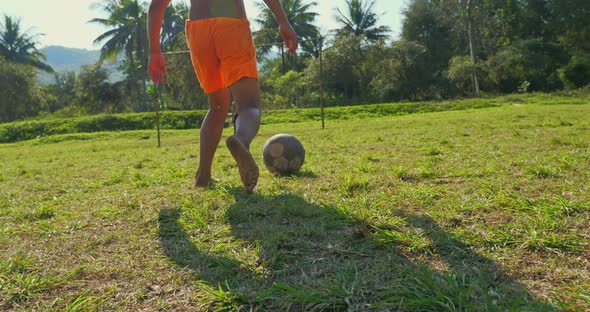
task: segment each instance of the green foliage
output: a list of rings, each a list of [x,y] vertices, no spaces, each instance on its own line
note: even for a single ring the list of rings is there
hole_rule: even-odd
[[[488,73],[488,78],[495,91],[500,92],[514,92],[517,90],[517,86],[524,80],[524,69],[519,61],[521,57],[518,51],[512,47],[507,47],[489,58],[486,63],[486,70]]]
[[[590,85],[590,54],[578,54],[580,55],[575,55],[571,58],[570,63],[560,70],[560,77],[563,82],[567,87],[572,89],[579,88]]]
[[[482,77],[482,69],[480,64],[473,65],[469,57],[470,56],[456,56],[451,59],[449,66],[448,73],[448,77],[451,83],[453,88],[455,89],[455,93],[463,95],[467,95],[470,93],[472,86],[472,73],[475,72],[477,73],[478,77]]]
[[[563,87],[558,76],[558,69],[567,63],[567,57],[561,48],[552,44],[542,42],[539,40],[530,40],[528,41],[518,41],[511,45],[501,50],[487,61],[485,66],[488,73],[489,83],[499,92],[507,93],[517,91],[524,81],[530,84],[529,91],[553,91]]]
[[[155,129],[156,125],[156,117],[154,113],[138,113],[134,114],[99,115],[62,119],[57,119],[35,120],[0,125],[0,142],[12,142],[31,139],[44,136],[59,134],[110,131],[141,130],[144,129]],[[198,128],[202,122],[206,113],[203,111],[187,111],[179,112],[170,111],[161,113],[161,125],[162,129],[191,129]]]
[[[337,9],[336,19],[341,25],[334,40],[324,40],[324,78],[320,79],[318,48],[323,42],[307,41],[320,35],[313,23],[317,13],[312,12],[315,2],[304,4],[299,1],[282,1],[287,15],[302,41],[303,53],[293,61],[292,70],[305,73],[300,77],[287,72],[289,60],[282,49],[280,57],[264,61],[261,73],[262,98],[268,108],[319,106],[320,98],[319,84],[324,86],[324,104],[340,105],[409,99],[416,100],[443,99],[471,94],[473,84],[470,73],[476,73],[482,91],[500,93],[543,91],[552,91],[562,88],[564,84],[579,87],[581,83],[574,84],[571,80],[584,74],[584,63],[569,58],[585,51],[585,46],[574,42],[584,42],[586,31],[581,22],[587,14],[587,3],[574,4],[556,0],[545,2],[532,1],[524,2],[497,0],[471,1],[468,11],[467,1],[444,1],[412,0],[404,12],[401,40],[386,43],[378,40],[387,37],[388,29],[378,26],[378,15],[373,13],[373,1],[346,1],[346,7]],[[173,109],[206,109],[207,102],[196,81],[189,58],[185,55],[169,55],[167,59],[169,66],[166,101]],[[177,33],[181,30],[179,17],[187,8],[180,5],[167,8],[164,28],[165,50],[186,50],[185,40]],[[262,13],[257,21],[261,28],[254,34],[256,43],[276,43],[281,41],[275,19],[263,3],[259,1]],[[474,65],[463,57],[470,52],[467,24],[473,24],[474,52]],[[274,47],[262,45],[258,48],[258,56],[264,55]],[[138,78],[129,74],[128,79],[136,82],[129,84],[138,87]],[[139,19],[130,14],[124,24]],[[140,55],[131,53],[128,57],[130,71],[132,58]],[[278,71],[268,70],[268,65],[275,67]],[[291,83],[291,91],[283,88]]]
[[[365,49],[362,45],[362,39],[354,36],[339,36],[331,43],[331,47],[324,51],[323,60],[323,83],[326,91],[349,101],[353,100],[357,100],[364,91],[362,87],[368,83],[369,79],[363,76],[362,67]],[[315,86],[319,85],[320,79],[320,63],[319,59],[313,59],[306,70],[306,82]],[[340,101],[341,105],[347,103]]]
[[[287,18],[301,41],[301,47],[305,54],[316,56],[318,55],[318,45],[308,41],[310,39],[314,39],[319,37],[319,29],[313,24],[319,13],[311,11],[318,2],[312,1],[305,3],[301,0],[282,0],[281,3]],[[255,20],[259,27],[257,31],[253,33],[256,44],[262,45],[257,51],[260,56],[268,54],[274,47],[270,45],[282,42],[282,38],[279,32],[278,24],[271,10],[261,0],[255,3],[261,12]],[[285,58],[283,45],[279,47],[283,61],[283,63]]]
[[[416,42],[409,42],[401,40],[395,42],[389,47],[385,48],[382,53],[378,53],[373,60],[367,60],[367,67],[373,68],[373,74],[369,84],[372,94],[382,101],[401,100],[412,100],[424,99],[431,81],[425,77],[429,76],[430,72],[427,61],[426,48]]]
[[[545,23],[547,27],[552,27],[557,40],[573,55],[585,53],[590,53],[590,29],[588,26],[588,21],[590,18],[590,2],[583,0],[552,0],[544,3],[545,7],[545,12],[549,12],[548,14],[550,23]]]
[[[87,132],[136,130],[155,129],[155,113],[147,113],[100,115],[59,119],[52,119],[34,120],[12,123],[0,124],[0,143],[12,142],[31,139],[48,135]],[[372,105],[341,107],[334,107],[325,111],[325,118],[331,120],[344,120],[354,118],[365,118],[381,116],[400,115],[438,111],[471,109],[495,106],[500,104],[487,101],[466,100],[458,102],[432,103],[425,102],[421,103],[378,104]],[[190,129],[199,128],[207,111],[163,111],[161,115],[161,128],[166,129]],[[263,124],[272,124],[307,121],[312,120],[320,120],[321,116],[320,109],[315,108],[309,109],[273,110],[264,111]]]
[[[145,4],[141,4],[135,0],[110,0],[103,3],[96,3],[95,7],[101,9],[109,15],[105,18],[94,18],[89,22],[109,27],[110,29],[96,38],[95,43],[105,43],[101,49],[101,60],[109,59],[116,60],[117,56],[120,52],[124,52],[132,64],[134,64],[132,56],[137,56],[141,62],[142,58],[146,56],[147,38],[147,16],[145,8]]]
[[[190,54],[175,54],[166,56],[167,68],[167,74],[165,77],[164,98],[164,102],[168,105],[170,109],[183,110],[208,109],[209,106],[207,97],[200,85],[194,70],[191,59]],[[178,50],[184,51],[188,50],[186,39],[180,35],[176,40],[176,46]]]
[[[378,14],[374,12],[373,7],[376,1],[372,0],[365,1],[363,0],[346,0],[346,9],[343,11],[338,8],[335,18],[340,27],[336,30],[337,36],[355,36],[362,39],[366,43],[375,43],[387,39],[391,30],[388,26],[378,26]]]
[[[75,106],[78,102],[79,80],[76,72],[70,71],[71,72],[59,73],[55,74],[55,83],[48,87],[48,92],[55,96],[55,101],[49,104],[48,110],[50,114],[70,106]]]
[[[410,42],[416,42],[425,48],[427,64],[430,72],[422,78],[428,80],[434,76],[441,74],[441,70],[447,67],[450,59],[453,54],[451,38],[453,26],[449,22],[441,4],[435,1],[423,0],[415,0],[410,2],[408,7],[404,13],[404,19],[402,29],[401,38]]]
[[[156,128],[155,112],[148,113],[118,114],[105,114],[68,118],[46,118],[42,119],[0,124],[0,143],[14,142],[59,134],[66,134],[109,131],[146,130]],[[513,95],[505,99],[474,99],[458,101],[397,103],[352,106],[330,107],[324,111],[326,120],[343,120],[405,115],[419,113],[475,109],[500,106],[513,101],[533,103],[538,103],[546,100],[545,96],[540,95],[531,97]],[[321,120],[321,112],[319,108],[293,109],[287,110],[263,110],[262,124],[267,125]],[[200,111],[161,111],[161,129],[192,129],[199,128],[207,112],[200,109]],[[580,94],[580,101],[583,102],[585,98]]]
[[[164,15],[162,29],[162,47],[163,51],[172,51],[177,50],[181,47],[178,46],[179,40],[185,40],[184,34],[186,23],[186,18],[189,14],[189,5],[183,1],[178,3],[172,4],[167,7]]]
[[[128,88],[134,92],[136,101],[141,101],[146,97],[147,87],[148,36],[147,31],[147,12],[146,7],[147,3],[141,3],[137,0],[109,0],[107,1],[97,2],[94,6],[101,9],[107,14],[107,18],[95,18],[89,21],[90,22],[110,28],[93,40],[97,44],[102,44],[100,63],[105,60],[116,61],[120,54],[124,54],[126,58],[122,68],[126,74],[126,84]],[[147,111],[146,103],[136,106],[137,111]],[[113,96],[111,93],[107,96]]]
[[[122,102],[122,92],[119,86],[108,81],[109,75],[109,71],[99,65],[92,65],[83,67],[78,79],[79,79],[78,92],[79,102],[82,107],[86,108],[89,113],[113,113],[122,112],[125,108]]]
[[[0,25],[0,56],[4,57],[7,60],[18,64],[29,65],[47,72],[53,72],[53,69],[48,64],[44,63],[45,59],[45,55],[36,48],[37,43],[36,38],[41,35],[37,34],[30,35],[26,32],[21,32],[20,19],[4,15],[4,21]]]
[[[38,84],[36,80],[36,75],[32,67],[25,65],[10,63],[0,56],[0,122],[4,122],[16,120],[38,115],[37,114],[46,108],[48,98],[43,90]]]
[[[582,82],[575,84],[572,80],[584,80],[585,68],[584,62],[570,59],[572,55],[582,55],[590,51],[587,44],[590,33],[586,25],[590,15],[590,3],[582,0],[570,1],[559,0],[543,1],[515,1],[495,0],[473,1],[444,1],[412,0],[404,12],[404,19],[401,37],[406,40],[418,42],[426,48],[426,65],[430,70],[424,79],[431,79],[428,83],[436,88],[429,88],[428,93],[432,96],[436,95],[437,90],[445,90],[441,94],[445,97],[468,94],[473,85],[469,83],[467,72],[476,72],[483,91],[501,93],[540,91],[554,91],[562,88],[564,83],[571,87],[581,87]],[[475,66],[459,58],[468,54],[473,47]],[[473,45],[469,46],[468,25],[472,25],[472,38],[476,38]],[[452,89],[446,90],[450,82]],[[569,63],[570,67],[562,68]]]
[[[302,93],[303,81],[302,79],[303,73],[290,70],[286,74],[281,75],[278,70],[274,70],[268,77],[261,82],[261,89],[265,91],[263,94],[262,101],[265,107],[271,109],[278,109],[294,107],[301,107],[299,101],[301,100],[300,95]]]
[[[99,64],[91,65],[83,66],[80,73],[73,72],[59,73],[55,75],[55,83],[45,88],[49,98],[47,112],[55,117],[71,117],[101,113],[118,113],[130,110],[128,102],[133,100],[126,96],[126,82],[110,82],[111,71]]]
[[[321,101],[330,106],[410,100],[437,100],[470,95],[475,83],[471,74],[475,73],[483,94],[544,91],[551,92],[566,87],[570,89],[581,88],[589,84],[590,68],[590,33],[586,25],[590,15],[590,2],[582,0],[516,1],[499,0],[455,1],[410,0],[403,13],[404,17],[400,40],[387,41],[389,29],[378,26],[379,15],[373,11],[374,1],[346,1],[344,7],[336,8],[335,18],[341,27],[322,40],[311,40],[322,36],[313,24],[318,14],[313,10],[317,3],[285,0],[282,4],[301,41],[302,52],[296,56],[287,56],[279,44],[280,56],[268,60],[262,57],[274,47],[260,44],[257,51],[261,64],[260,77],[263,105],[268,109],[318,107]],[[149,95],[145,72],[147,57],[146,4],[135,0],[110,0],[95,4],[107,15],[90,21],[109,28],[94,40],[101,45],[102,60],[125,56],[118,69],[124,73],[123,81],[116,83],[107,81],[108,71],[100,65],[86,67],[78,77],[73,73],[58,74],[54,85],[44,89],[34,86],[22,68],[3,70],[0,112],[0,122],[59,112],[63,116],[73,116],[91,113],[117,113],[131,111],[148,111],[159,99],[153,89]],[[162,109],[183,110],[208,109],[208,99],[199,86],[189,54],[171,54],[166,56],[168,68]],[[165,13],[162,35],[163,49],[167,51],[184,51],[188,49],[182,32],[188,8],[186,1],[169,6]],[[5,16],[1,49],[6,53],[10,42],[19,36],[27,48],[17,50],[24,56],[43,58],[35,52],[35,36],[20,32],[19,21]],[[263,2],[258,2],[262,13],[256,21],[260,27],[254,34],[255,42],[264,44],[281,42],[275,18]],[[320,47],[323,52],[323,76],[320,77]],[[466,57],[473,50],[473,61]],[[8,63],[19,61],[11,58]]]
[[[383,102],[405,100],[424,100],[449,97],[441,86],[438,90],[434,81],[441,78],[433,76],[429,61],[427,50],[423,45],[413,41],[399,40],[388,44],[381,42],[368,45],[363,43],[361,37],[340,35],[331,43],[331,47],[324,52],[322,65],[323,74],[320,78],[320,59],[310,60],[304,72],[303,82],[306,104],[313,103],[308,106],[319,106],[318,92],[320,82],[325,90],[325,103],[332,106],[363,102]]]

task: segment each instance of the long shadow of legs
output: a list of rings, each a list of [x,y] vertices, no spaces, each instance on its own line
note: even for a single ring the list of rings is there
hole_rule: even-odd
[[[223,283],[240,274],[239,265],[234,260],[221,256],[200,250],[196,247],[191,238],[180,225],[179,220],[181,213],[181,209],[165,209],[160,211],[159,218],[159,235],[160,243],[167,257],[180,267],[191,269],[199,279],[204,280],[215,286],[219,283]]]
[[[267,197],[258,195],[244,196],[239,192],[234,192],[236,203],[228,208],[227,215],[234,236],[245,241],[256,242],[260,245],[259,262],[264,266],[268,283],[262,302],[268,310],[329,310],[334,311],[355,310],[359,311],[368,309],[367,295],[372,295],[364,290],[375,291],[375,285],[364,287],[369,283],[375,284],[375,280],[366,281],[365,272],[374,271],[375,262],[383,266],[389,261],[399,258],[395,252],[384,251],[385,255],[377,262],[371,261],[378,246],[362,235],[360,222],[332,206],[311,204],[302,197],[290,194]],[[382,276],[376,280],[386,280],[386,276]]]
[[[418,257],[408,256],[395,240],[384,240],[382,236],[387,229],[381,230],[356,218],[348,211],[333,206],[313,204],[298,195],[286,194],[276,196],[246,195],[239,191],[229,190],[236,200],[225,212],[231,231],[232,239],[243,242],[244,246],[258,246],[252,251],[258,259],[247,264],[197,248],[193,239],[183,230],[178,221],[181,211],[177,209],[160,211],[160,240],[166,254],[175,264],[192,269],[197,278],[215,286],[220,284],[249,293],[241,298],[241,306],[264,310],[278,310],[385,311],[394,310],[421,311],[454,310],[458,311],[517,310],[550,310],[550,308],[535,301],[522,285],[517,283],[491,260],[475,253],[465,244],[442,229],[429,217],[400,213],[410,227],[423,230],[431,240],[433,252],[449,266],[447,270],[434,269]]]
[[[405,304],[413,310],[443,310],[466,311],[555,311],[553,306],[539,302],[525,287],[514,280],[499,264],[484,256],[477,253],[471,247],[441,228],[432,218],[425,214],[415,215],[400,210],[396,214],[404,219],[411,228],[424,234],[432,243],[432,252],[446,265],[446,269],[436,271],[423,264],[413,263],[405,277],[411,278],[402,278],[402,285],[394,285],[388,293],[396,295],[389,297],[399,299],[404,298]]]

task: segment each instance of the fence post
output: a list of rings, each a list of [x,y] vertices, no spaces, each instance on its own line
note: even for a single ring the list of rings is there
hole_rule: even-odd
[[[324,37],[320,35],[320,48],[319,52],[320,66],[320,105],[321,111],[322,129],[326,128],[325,127],[324,114],[324,102],[323,81],[323,43]]]
[[[157,134],[158,148],[162,147],[161,146],[160,122],[160,106],[164,106],[163,102],[162,91],[163,89],[162,84],[158,84],[156,85],[155,85],[157,93],[158,93],[159,103],[157,99],[156,102],[156,114]]]

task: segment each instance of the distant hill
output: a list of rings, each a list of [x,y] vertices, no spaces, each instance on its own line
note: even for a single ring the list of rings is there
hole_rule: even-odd
[[[61,46],[49,46],[39,50],[47,56],[47,63],[53,67],[55,71],[60,73],[72,71],[79,72],[82,66],[94,64],[100,59],[100,50],[90,50],[74,48],[69,48]],[[52,84],[54,81],[54,75],[43,72],[39,72],[39,81],[43,84]],[[120,73],[114,73],[111,77],[112,80],[117,80],[121,78]],[[107,66],[114,71],[116,66]]]
[[[78,70],[82,66],[96,63],[100,57],[100,50],[88,50],[84,49],[68,48],[61,46],[50,46],[40,50],[46,55],[48,63],[56,69],[73,70]]]

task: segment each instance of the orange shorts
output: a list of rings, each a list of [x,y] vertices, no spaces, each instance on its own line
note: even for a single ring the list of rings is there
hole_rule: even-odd
[[[186,21],[186,35],[188,46],[191,52],[191,60],[200,83],[206,94],[209,94],[223,88],[227,88],[244,77],[258,78],[256,53],[249,22],[246,18],[233,18],[220,17]]]

